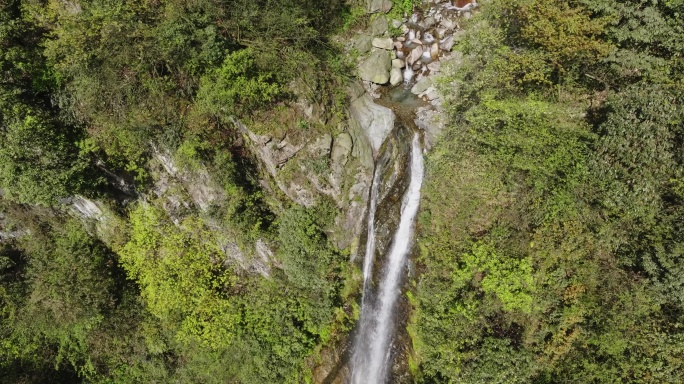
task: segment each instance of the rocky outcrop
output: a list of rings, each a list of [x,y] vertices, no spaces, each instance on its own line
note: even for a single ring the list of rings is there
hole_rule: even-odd
[[[71,208],[76,215],[82,218],[92,219],[100,221],[104,220],[104,216],[103,211],[100,207],[99,204],[94,201],[79,195],[77,195],[67,199],[65,202],[70,205]]]
[[[373,165],[372,150],[367,137],[357,124],[351,118],[348,125],[340,127],[343,131],[334,137],[329,132],[321,133],[305,142],[296,144],[290,143],[287,138],[279,139],[254,133],[237,119],[232,119],[235,125],[248,141],[250,149],[269,178],[286,197],[295,203],[309,207],[315,206],[320,196],[325,195],[333,199],[340,210],[340,214],[336,217],[336,225],[329,234],[332,241],[341,249],[347,249],[356,243],[362,228],[362,224]],[[363,89],[359,86],[349,95],[363,94]],[[262,245],[260,254],[266,254]],[[265,188],[270,189],[268,181]],[[352,254],[357,251],[351,248]]]
[[[194,205],[202,211],[206,211],[214,202],[226,198],[223,190],[217,185],[213,181],[207,170],[203,167],[193,170],[192,172],[182,171],[178,169],[170,155],[157,150],[155,154],[155,157],[170,176],[180,181],[185,189]]]
[[[373,99],[367,94],[363,95],[352,101],[350,107],[350,119],[352,123],[363,131],[369,142],[374,154],[376,154],[394,126],[396,116],[392,110],[374,103]]]

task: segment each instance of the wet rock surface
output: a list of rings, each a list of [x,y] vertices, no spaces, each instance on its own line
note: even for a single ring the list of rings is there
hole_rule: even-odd
[[[377,153],[390,132],[394,128],[395,120],[395,113],[390,109],[376,104],[368,94],[364,94],[352,102],[350,108],[351,115],[360,127],[363,127],[374,153]]]
[[[402,200],[410,181],[408,168],[411,138],[416,130],[422,134],[424,146],[429,149],[442,131],[442,95],[440,91],[450,87],[442,85],[444,73],[450,73],[451,62],[460,60],[459,54],[451,50],[463,37],[461,26],[477,7],[476,3],[464,0],[457,2],[434,0],[417,5],[413,13],[399,20],[389,19],[381,13],[388,4],[380,0],[368,0],[368,11],[378,13],[370,17],[367,29],[354,37],[349,48],[362,55],[358,59],[358,75],[362,81],[351,85],[347,92],[350,98],[348,135],[333,137],[331,158],[342,159],[349,155],[361,159],[364,164],[379,172],[378,202],[373,222],[376,243],[370,284],[376,288],[380,284],[381,274],[387,263],[386,257],[401,217]],[[405,329],[411,305],[400,298],[395,321],[395,330],[390,343],[390,362],[387,373],[388,383],[408,383],[412,380],[408,364],[411,348],[411,340]],[[347,340],[328,351],[316,373],[315,382],[335,383],[348,382],[351,366],[347,360],[350,347]],[[351,188],[365,197],[358,211],[362,216],[368,212],[370,180],[366,179]],[[367,233],[364,227],[368,218],[364,217],[359,243],[365,244]],[[365,52],[358,48],[361,41]]]
[[[425,144],[428,149],[433,145],[443,128],[442,114],[443,110],[440,80],[444,72],[451,64],[461,62],[461,52],[452,52],[453,47],[465,36],[461,26],[479,6],[476,1],[468,0],[447,1],[435,0],[417,6],[412,14],[400,20],[387,20],[384,15],[373,19],[371,26],[374,38],[362,33],[355,38],[352,47],[360,53],[359,41],[363,41],[363,48],[367,49],[369,39],[373,50],[370,55],[362,56],[359,60],[359,74],[369,95],[374,98],[380,97],[379,85],[404,86],[426,103],[414,108],[416,126],[425,132]],[[383,32],[386,23],[401,31],[401,34],[390,38],[387,32]],[[377,154],[377,136],[372,145]],[[388,57],[385,52],[391,52]]]
[[[461,60],[460,53],[451,51],[464,36],[461,27],[478,7],[474,1],[460,0],[455,2],[434,0],[417,6],[413,13],[400,20],[389,20],[394,32],[401,31],[398,36],[376,36],[372,44],[375,48],[391,52],[390,66],[383,65],[381,69],[386,75],[378,76],[379,81],[369,80],[369,76],[361,76],[366,92],[357,104],[376,103],[394,112],[396,119],[392,132],[372,135],[369,120],[359,119],[368,136],[375,154],[375,166],[382,176],[378,184],[378,203],[373,222],[375,245],[371,280],[374,287],[364,293],[374,291],[380,283],[381,273],[387,266],[386,258],[401,216],[402,200],[410,180],[408,173],[410,137],[415,130],[422,133],[424,147],[429,149],[438,138],[443,128],[443,94],[459,93],[451,84],[444,84],[445,74],[451,73],[453,64]],[[411,340],[405,328],[411,306],[400,298],[390,345],[390,354],[387,375],[388,383],[408,383],[412,380],[408,365]],[[367,59],[362,57],[359,61],[363,66]],[[361,242],[366,240],[362,235]]]

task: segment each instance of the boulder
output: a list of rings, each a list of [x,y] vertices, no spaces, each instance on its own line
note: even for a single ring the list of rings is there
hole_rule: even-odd
[[[411,92],[415,94],[419,94],[427,90],[432,84],[432,80],[428,77],[424,77],[422,78],[416,82],[416,84],[412,87]]]
[[[403,75],[401,69],[395,67],[391,69],[390,74],[390,84],[394,86],[400,84],[403,80]]]
[[[442,50],[447,52],[451,51],[455,43],[455,40],[453,35],[447,37],[442,40],[441,40],[439,45]]]
[[[393,28],[397,28],[397,29],[401,27],[403,23],[399,20],[393,19],[391,22]]]
[[[359,53],[364,54],[370,52],[372,48],[372,40],[373,40],[372,36],[364,34],[358,34],[352,42],[352,47],[358,51]]]
[[[432,59],[435,60],[438,58],[439,52],[439,44],[436,42],[434,42],[431,47],[430,50],[430,54]]]
[[[445,125],[442,118],[442,113],[440,110],[436,110],[431,107],[420,107],[416,112],[416,117],[414,121],[418,127],[425,132],[425,139],[426,149],[430,149],[434,144],[444,129]]]
[[[361,83],[357,81],[351,81],[347,86],[345,90],[347,95],[349,98],[350,102],[352,102],[366,93],[366,91]]]
[[[386,84],[389,80],[389,72],[391,68],[391,60],[389,52],[385,50],[374,50],[368,57],[359,64],[359,76],[362,80],[372,82],[378,84]]]
[[[384,34],[388,31],[389,27],[389,25],[386,17],[384,16],[377,16],[372,22],[371,26],[372,34],[376,36],[379,36]]]
[[[405,62],[401,59],[393,59],[392,62],[392,68],[404,68],[405,66]]]
[[[391,50],[394,48],[394,44],[391,38],[374,38],[372,41],[372,46],[378,48],[387,50]]]
[[[392,110],[374,103],[370,96],[365,94],[352,102],[350,106],[350,117],[364,132],[367,137],[373,152],[376,154],[393,128],[396,116]]]
[[[412,64],[416,62],[416,61],[420,59],[423,53],[423,47],[419,45],[412,50],[408,56],[407,60],[408,64]]]
[[[431,74],[439,72],[441,67],[441,62],[439,61],[435,61],[428,64],[427,65],[428,70],[430,70]]]
[[[419,95],[420,97],[424,96],[430,101],[434,100],[438,98],[439,98],[439,94],[435,88],[436,87],[430,86],[429,88]]]
[[[390,11],[392,7],[392,0],[368,0],[368,8],[367,8],[370,13],[374,13],[381,12],[386,13]]]
[[[441,25],[442,28],[448,31],[450,31],[456,28],[457,26],[456,22],[448,18],[442,20]]]
[[[426,30],[427,29],[428,29],[435,25],[436,21],[434,17],[429,16],[424,19],[423,24]]]

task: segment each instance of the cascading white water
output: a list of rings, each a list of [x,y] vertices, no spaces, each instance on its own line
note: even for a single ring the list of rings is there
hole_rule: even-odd
[[[370,203],[367,226],[367,239],[363,270],[363,290],[366,291],[368,283],[371,277],[375,251],[375,226],[374,224],[378,201],[378,187],[381,170],[376,166],[372,183],[371,190]]]
[[[400,293],[401,273],[406,263],[406,259],[411,247],[413,224],[418,211],[423,174],[423,158],[419,135],[415,134],[412,143],[412,149],[410,182],[403,201],[399,225],[394,235],[383,277],[380,284],[380,291],[373,306],[363,305],[362,311],[352,364],[352,372],[351,383],[356,384],[384,384],[387,379],[387,367],[390,356],[390,336],[393,331],[393,314],[395,305]],[[366,284],[364,284],[364,297],[368,294]]]

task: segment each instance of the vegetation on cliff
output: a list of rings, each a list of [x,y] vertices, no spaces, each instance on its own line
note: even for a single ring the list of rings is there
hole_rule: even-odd
[[[238,117],[263,138],[278,138],[277,149],[299,151],[297,140],[322,137],[311,156],[287,164],[281,173],[305,177],[303,168],[330,175],[331,143],[343,116],[346,63],[331,35],[376,20],[354,1],[280,0],[124,0],[6,0],[0,2],[0,378],[6,383],[185,383],[309,383],[321,348],[348,334],[354,322],[358,274],[341,242],[335,203],[320,198],[312,208],[298,205],[260,170],[232,119]],[[419,217],[417,273],[410,290],[413,379],[421,383],[683,382],[684,378],[684,109],[684,2],[680,0],[483,0],[456,48],[464,54],[459,67],[442,66],[441,89],[449,123],[427,157],[422,210]],[[413,0],[394,0],[388,18],[399,18],[413,7]],[[322,109],[298,114],[292,107],[301,98]],[[389,1],[371,1],[377,7],[389,6]],[[351,152],[351,134],[344,149]]]
[[[416,378],[420,382],[554,383],[681,382],[684,370],[682,278],[684,234],[681,219],[684,212],[682,139],[684,126],[684,73],[682,65],[682,2],[493,0],[467,25],[468,33],[458,48],[464,53],[463,64],[445,78],[441,90],[449,98],[450,122],[441,141],[429,156],[423,215],[420,222],[421,274],[416,284],[411,332],[414,337]]]
[[[60,1],[9,0],[0,3],[0,375],[4,382],[184,382],[225,383],[302,382],[310,378],[310,360],[315,351],[349,326],[344,276],[350,273],[344,252],[330,242],[325,232],[333,226],[334,208],[324,201],[315,209],[305,209],[261,188],[257,167],[231,117],[259,126],[275,126],[277,136],[292,130],[313,134],[323,130],[299,116],[273,121],[274,110],[300,98],[322,106],[327,114],[339,113],[339,92],[332,85],[342,82],[341,59],[329,37],[343,26],[350,12],[342,1],[120,1]],[[249,273],[241,263],[255,258],[254,244],[278,267]],[[99,202],[83,209],[92,220],[69,218],[70,205],[77,194]]]

